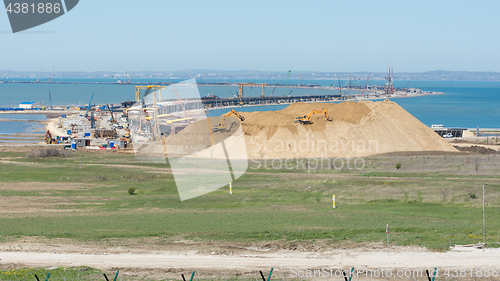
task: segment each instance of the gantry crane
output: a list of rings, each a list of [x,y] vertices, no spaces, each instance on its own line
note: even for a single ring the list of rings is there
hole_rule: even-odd
[[[135,101],[141,101],[151,90],[162,89],[166,88],[166,86],[158,85],[148,85],[146,86],[135,86]],[[140,89],[144,89],[146,90],[145,94],[141,97]]]
[[[240,100],[243,96],[243,86],[261,86],[262,88],[262,92],[261,97],[264,97],[265,95],[265,85],[266,87],[267,83],[238,83],[239,88],[239,92],[238,97]]]

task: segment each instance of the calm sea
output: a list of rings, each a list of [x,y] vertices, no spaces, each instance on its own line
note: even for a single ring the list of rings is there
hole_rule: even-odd
[[[47,119],[45,115],[39,114],[0,114],[0,134],[15,134],[19,133],[44,134],[44,125],[39,123],[39,122]],[[1,137],[5,139],[7,137]]]
[[[433,124],[441,124],[446,127],[485,128],[500,128],[500,82],[418,81],[419,82],[395,81],[395,86],[404,87],[408,82],[408,87],[414,87],[429,91],[442,92],[446,95],[437,95],[409,98],[392,99],[397,103],[429,127]],[[99,104],[112,103],[116,104],[122,101],[134,99],[134,85],[68,84],[26,84],[0,83],[0,107],[9,107],[16,106],[23,101],[34,101],[49,105],[49,90],[51,94],[53,105],[87,105],[91,96],[95,92],[94,102]],[[230,97],[237,93],[238,87],[206,86],[199,86],[200,95],[205,96],[212,93],[221,97]],[[299,95],[335,94],[339,91],[326,90],[289,88],[286,94]],[[289,84],[316,84],[327,86],[334,84],[338,86],[338,81],[328,80],[307,80],[303,81],[291,80]],[[277,110],[286,107],[286,104],[273,106],[238,108],[238,111],[247,111]],[[266,95],[282,96],[286,93],[284,88],[265,87]],[[245,87],[245,96],[258,96],[262,93],[260,87]],[[254,80],[245,82],[264,82],[285,84],[285,80]],[[227,109],[209,111],[208,116],[215,116],[225,113]],[[166,80],[147,80],[133,79],[133,82],[157,82]],[[384,81],[370,81],[370,85],[380,84]],[[90,81],[85,79],[72,79],[78,82],[86,82]],[[105,82],[113,81],[103,79],[99,80],[93,79],[92,81]],[[224,80],[214,80],[210,82],[219,82]],[[244,82],[240,81],[231,80],[231,82]]]

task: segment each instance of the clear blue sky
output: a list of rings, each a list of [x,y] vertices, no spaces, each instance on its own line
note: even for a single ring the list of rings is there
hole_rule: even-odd
[[[65,15],[41,26],[12,35],[6,12],[0,11],[0,69],[25,70],[37,71],[42,67],[49,72],[54,65],[57,71],[83,70],[88,71],[108,70],[117,71],[173,70],[196,69],[284,71],[330,71],[348,72],[363,71],[384,72],[388,61],[396,72],[418,72],[435,70],[494,71],[500,72],[500,15],[500,1],[421,0],[417,1],[388,0],[310,1],[230,0],[226,1],[108,0],[82,0],[75,8]]]

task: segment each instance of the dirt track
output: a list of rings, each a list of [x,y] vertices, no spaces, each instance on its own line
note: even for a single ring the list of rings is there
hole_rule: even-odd
[[[309,252],[280,251],[268,253],[262,253],[235,255],[205,255],[199,254],[194,251],[189,251],[184,254],[171,252],[160,252],[153,254],[125,253],[121,254],[95,254],[44,252],[0,252],[0,265],[11,264],[20,264],[33,267],[66,266],[88,266],[102,269],[121,268],[168,268],[233,269],[250,270],[261,267],[304,268],[316,268],[325,266],[332,267],[348,267],[352,266],[359,267],[385,267],[404,268],[427,267],[499,267],[500,263],[498,250],[487,249],[484,253],[480,250],[461,252],[452,251],[444,253],[432,252],[420,249],[405,248],[393,250],[388,257],[386,250],[366,251],[362,249],[348,250],[338,250],[319,253]]]

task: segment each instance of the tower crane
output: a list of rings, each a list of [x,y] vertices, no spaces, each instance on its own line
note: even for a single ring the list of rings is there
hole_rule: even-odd
[[[284,96],[288,95],[287,94],[288,85],[290,76],[291,74],[291,70],[289,70],[288,73],[285,87],[285,91]]]

